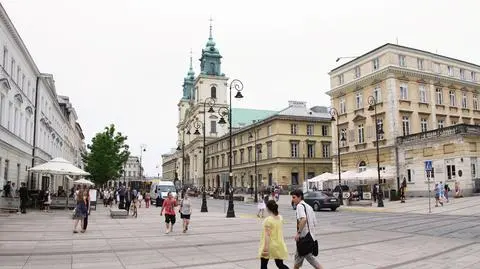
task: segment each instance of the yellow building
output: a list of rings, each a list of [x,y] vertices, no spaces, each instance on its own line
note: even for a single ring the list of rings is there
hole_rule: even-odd
[[[397,189],[401,181],[407,180],[409,195],[426,195],[428,182],[423,161],[432,160],[433,170],[430,182],[441,182],[449,184],[452,190],[456,181],[466,194],[480,188],[475,183],[477,178],[480,135],[480,115],[478,95],[480,91],[479,77],[480,66],[471,63],[412,48],[391,44],[386,44],[334,69],[330,73],[331,90],[327,94],[331,96],[333,106],[338,112],[338,122],[334,122],[333,142],[337,140],[335,124],[338,124],[343,141],[340,146],[341,172],[351,170],[357,172],[363,171],[368,168],[376,169],[376,139],[375,110],[369,110],[369,100],[375,104],[377,121],[379,132],[380,163],[381,169],[393,171],[393,177],[386,179],[385,190]],[[334,157],[338,154],[336,141],[333,146]],[[333,169],[337,171],[337,158],[333,159]],[[372,180],[365,184],[370,185],[376,181]]]
[[[272,115],[250,124],[234,131],[232,137],[232,156],[233,164],[232,168],[233,186],[248,188],[254,186],[255,172],[255,156],[257,164],[258,186],[270,186],[274,184],[286,186],[303,184],[305,178],[311,178],[324,172],[331,171],[331,117],[326,107],[317,107],[307,108],[306,102],[290,101],[288,107]],[[228,133],[219,138],[208,142],[206,146],[207,162],[206,173],[207,187],[223,187],[223,182],[228,180],[229,164],[228,158],[229,154],[229,137]]]

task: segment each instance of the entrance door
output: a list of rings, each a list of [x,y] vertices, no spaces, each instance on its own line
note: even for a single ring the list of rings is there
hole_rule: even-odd
[[[294,172],[292,173],[291,174],[291,184],[294,185],[299,185],[298,176],[298,172]]]

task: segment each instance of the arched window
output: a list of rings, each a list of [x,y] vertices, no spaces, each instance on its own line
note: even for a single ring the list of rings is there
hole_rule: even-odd
[[[211,88],[211,98],[217,98],[216,93],[216,88],[217,87],[213,86]]]
[[[361,161],[358,166],[358,172],[362,172],[366,170],[366,165],[365,161]]]

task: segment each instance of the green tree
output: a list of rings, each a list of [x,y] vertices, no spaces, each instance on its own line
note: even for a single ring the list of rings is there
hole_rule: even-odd
[[[99,133],[92,139],[92,143],[87,145],[88,152],[82,155],[82,158],[85,164],[85,170],[90,173],[90,179],[97,184],[103,184],[110,180],[119,178],[122,175],[124,163],[127,161],[130,154],[128,145],[126,144],[127,136],[123,136],[120,132],[115,132],[115,126],[112,124],[105,128],[104,132]]]

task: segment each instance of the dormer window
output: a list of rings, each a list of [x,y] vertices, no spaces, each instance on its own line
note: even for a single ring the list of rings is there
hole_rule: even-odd
[[[399,66],[406,67],[406,56],[404,55],[400,55],[398,56],[399,60]]]
[[[339,74],[341,75],[338,75],[338,84],[340,85],[344,84],[344,78],[343,74]]]
[[[379,69],[379,58],[375,58],[375,60],[374,58],[372,62],[373,68],[374,72],[375,71]]]

